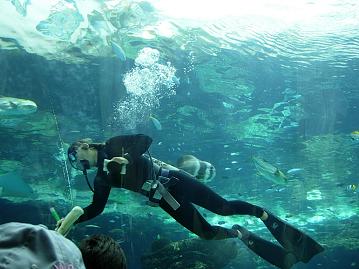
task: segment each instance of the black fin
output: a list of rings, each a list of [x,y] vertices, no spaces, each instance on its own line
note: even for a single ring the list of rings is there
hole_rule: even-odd
[[[296,256],[297,260],[306,263],[314,256],[325,250],[321,245],[309,236],[303,232],[272,214],[267,211],[269,218],[263,222],[272,234],[277,240],[287,251],[292,252]]]
[[[294,264],[298,262],[294,254],[288,251],[282,247],[278,245],[259,237],[253,233],[238,225],[235,225],[231,228],[241,231],[242,235],[241,241],[251,250],[259,256],[268,262],[278,267],[283,269],[287,269],[291,268]]]

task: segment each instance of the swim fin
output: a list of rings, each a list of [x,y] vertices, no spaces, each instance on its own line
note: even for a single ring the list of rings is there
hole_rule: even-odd
[[[243,227],[238,225],[233,225],[232,229],[239,230],[242,235],[241,241],[251,250],[259,256],[270,263],[280,268],[284,269],[288,269],[292,267],[297,261],[297,260],[294,254],[288,251],[282,247],[264,239],[260,237],[249,231]]]
[[[268,220],[263,221],[271,233],[276,239],[287,251],[291,252],[295,255],[297,260],[306,263],[314,256],[320,252],[324,251],[324,248],[312,238],[293,226],[282,220],[271,213],[265,210],[268,214]]]

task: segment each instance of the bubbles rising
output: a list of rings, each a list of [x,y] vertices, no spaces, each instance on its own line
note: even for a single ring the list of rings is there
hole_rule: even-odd
[[[127,92],[127,96],[118,102],[115,111],[115,116],[114,118],[117,125],[121,125],[127,129],[134,129],[139,124],[147,120],[154,109],[160,106],[160,98],[169,97],[175,94],[174,86],[175,87],[174,77],[176,70],[169,62],[165,65],[158,63],[160,57],[160,53],[158,50],[150,48],[145,48],[140,51],[138,56],[135,60],[135,67],[125,74],[123,80]]]
[[[160,55],[159,51],[155,49],[149,48],[146,47],[140,51],[138,56],[135,60],[135,64],[138,66],[149,67],[156,64],[158,62]]]

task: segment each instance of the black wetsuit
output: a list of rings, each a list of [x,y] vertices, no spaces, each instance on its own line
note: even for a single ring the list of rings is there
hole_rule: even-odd
[[[98,146],[98,160],[97,165],[98,169],[96,177],[94,181],[94,193],[92,203],[84,209],[85,214],[81,216],[78,222],[86,221],[100,214],[104,209],[106,204],[112,187],[124,188],[135,192],[144,193],[141,189],[145,181],[150,179],[154,179],[153,166],[149,159],[143,155],[148,149],[153,140],[149,136],[139,134],[135,135],[118,136],[110,139],[102,146]],[[205,219],[198,211],[193,204],[197,205],[222,216],[237,215],[250,215],[259,217],[264,213],[262,208],[240,200],[228,201],[187,173],[180,170],[178,171],[169,171],[169,178],[175,177],[179,180],[173,185],[168,188],[168,190],[181,206],[176,211],[162,198],[159,202],[159,206],[174,218],[178,222],[192,232],[204,239],[221,239],[237,237],[238,234],[236,230],[226,228],[209,224]],[[124,157],[129,160],[129,164],[126,166],[127,170],[125,175],[120,175],[118,167],[115,171],[108,167],[110,171],[109,175],[103,171],[103,163],[104,159],[110,159],[114,157],[122,156],[123,152],[125,153]]]

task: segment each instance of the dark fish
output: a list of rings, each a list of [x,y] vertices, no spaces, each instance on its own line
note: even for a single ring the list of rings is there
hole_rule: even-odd
[[[34,197],[36,196],[33,190],[30,185],[25,182],[18,172],[11,172],[0,176],[0,190],[1,188],[0,196],[4,196],[23,197]]]

